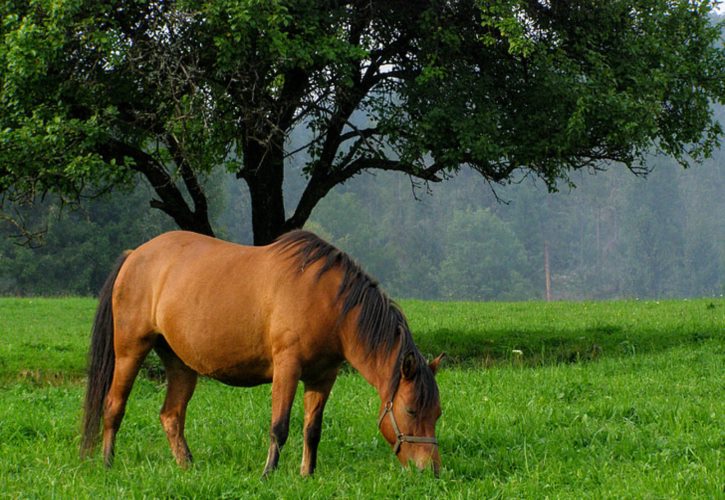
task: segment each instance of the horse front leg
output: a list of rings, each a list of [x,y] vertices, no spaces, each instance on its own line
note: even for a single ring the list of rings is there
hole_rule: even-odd
[[[336,369],[327,376],[313,383],[305,383],[304,402],[305,415],[304,420],[304,444],[302,461],[300,474],[304,476],[312,475],[316,466],[318,445],[320,441],[322,424],[323,412],[331,390],[336,378],[338,370]]]
[[[296,360],[283,361],[275,359],[272,386],[272,415],[270,431],[270,442],[266,464],[263,473],[264,478],[277,467],[281,450],[288,437],[291,408],[293,403],[297,386],[300,376],[300,369]]]

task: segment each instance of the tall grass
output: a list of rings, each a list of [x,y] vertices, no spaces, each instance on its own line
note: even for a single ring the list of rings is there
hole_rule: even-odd
[[[326,411],[317,474],[310,479],[299,478],[302,414],[300,393],[293,410],[291,435],[280,462],[280,469],[267,481],[259,480],[267,448],[270,386],[236,390],[208,380],[201,381],[188,410],[187,436],[197,462],[186,472],[175,465],[157,417],[165,389],[157,380],[141,376],[135,385],[117,443],[114,469],[105,470],[98,458],[82,461],[78,457],[82,375],[94,302],[88,299],[0,299],[0,495],[10,497],[257,497],[261,498],[342,497],[559,497],[714,498],[724,495],[723,454],[725,447],[725,301],[489,304],[402,302],[421,349],[431,355],[445,349],[451,357],[438,377],[444,411],[437,430],[445,469],[438,480],[425,473],[403,472],[374,425],[379,402],[375,393],[358,375],[346,369],[336,384]]]

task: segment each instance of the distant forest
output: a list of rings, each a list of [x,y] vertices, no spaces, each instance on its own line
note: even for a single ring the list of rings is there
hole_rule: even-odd
[[[722,295],[725,291],[725,149],[703,164],[684,169],[665,157],[653,156],[649,164],[654,170],[646,179],[636,177],[622,166],[609,165],[606,172],[580,173],[571,180],[576,187],[561,186],[558,193],[548,193],[543,184],[527,177],[508,186],[489,186],[476,174],[464,169],[457,177],[438,184],[418,185],[402,174],[361,175],[331,192],[315,210],[306,228],[316,232],[352,255],[395,298],[486,301],[689,297]],[[0,294],[27,295],[94,294],[99,289],[116,255],[174,226],[167,217],[148,207],[149,189],[141,185],[132,190],[86,201],[82,207],[59,207],[55,199],[18,212],[28,226],[44,233],[32,248],[20,245],[16,227],[0,220]],[[214,176],[205,181],[214,190],[211,202],[215,228],[221,238],[247,244],[252,241],[248,195],[233,178]],[[302,175],[293,160],[289,165],[286,195],[292,199],[300,194]]]

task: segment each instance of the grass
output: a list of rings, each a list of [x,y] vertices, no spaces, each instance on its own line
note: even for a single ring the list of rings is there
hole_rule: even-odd
[[[135,385],[119,437],[115,467],[106,471],[98,458],[82,461],[77,454],[83,371],[94,300],[74,299],[0,299],[0,497],[256,497],[263,498],[354,497],[445,497],[452,498],[523,497],[715,498],[725,495],[723,456],[725,435],[725,300],[645,302],[483,304],[406,301],[402,303],[421,348],[429,356],[445,350],[451,356],[438,377],[444,413],[437,430],[445,467],[438,481],[426,473],[403,472],[376,429],[377,395],[358,375],[347,369],[336,384],[326,412],[316,477],[299,478],[302,414],[299,396],[293,411],[291,435],[277,471],[267,482],[258,479],[266,457],[270,386],[240,390],[202,379],[189,408],[186,432],[197,462],[186,472],[175,467],[157,416],[164,394],[163,383],[141,376]]]

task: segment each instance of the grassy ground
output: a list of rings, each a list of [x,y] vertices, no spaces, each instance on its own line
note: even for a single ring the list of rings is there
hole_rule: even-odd
[[[277,472],[267,482],[258,479],[266,457],[270,386],[239,390],[202,380],[189,407],[187,434],[196,462],[189,471],[179,470],[172,459],[157,417],[164,393],[163,384],[146,376],[137,381],[118,440],[115,468],[106,471],[98,458],[81,462],[77,453],[84,364],[94,303],[88,299],[0,299],[0,497],[259,497],[263,498],[354,497],[557,497],[712,498],[725,496],[725,398],[725,300],[644,302],[483,304],[404,301],[403,305],[421,349],[430,356],[444,350],[451,355],[439,378],[444,414],[437,429],[445,468],[437,481],[428,474],[402,472],[376,429],[377,395],[357,374],[347,370],[338,380],[326,412],[316,477],[299,478],[302,415],[299,397],[292,416],[292,431]]]

